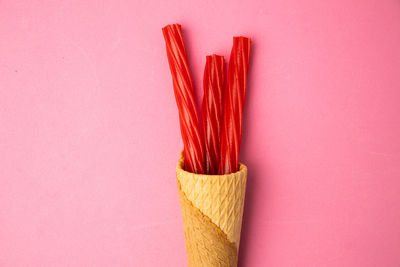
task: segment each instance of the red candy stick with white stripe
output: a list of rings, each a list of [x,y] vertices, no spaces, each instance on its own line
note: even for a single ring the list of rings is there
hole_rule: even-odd
[[[242,125],[243,115],[246,93],[247,80],[250,58],[250,53],[251,39],[244,37],[233,37],[233,45],[230,57],[228,72],[228,82],[227,91],[224,100],[224,119],[221,140],[221,156],[219,168],[219,174],[226,174],[238,171],[239,167],[239,156],[242,133]]]
[[[192,79],[190,75],[187,57],[187,53],[182,34],[181,27],[178,23],[171,25],[167,25],[162,29],[166,45],[167,54],[172,77],[175,97],[179,112],[179,116],[181,132],[184,145],[184,167],[186,171],[200,174],[204,174],[204,152],[201,138],[198,114],[197,114],[194,97],[194,89]]]
[[[224,71],[224,56],[215,55],[206,56],[206,67],[205,65],[203,84],[204,92],[202,108],[202,129],[205,152],[205,174],[215,175],[218,174],[218,170],[220,157],[220,140],[222,127],[223,101],[222,103],[225,74]]]

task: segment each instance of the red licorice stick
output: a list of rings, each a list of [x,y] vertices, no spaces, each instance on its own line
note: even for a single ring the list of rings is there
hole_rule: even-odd
[[[204,143],[205,157],[205,173],[212,175],[218,174],[218,170],[220,157],[220,138],[222,126],[222,116],[223,108],[222,97],[224,85],[224,56],[215,55],[206,56],[206,63],[204,73],[203,83],[204,93],[202,107],[202,130]]]
[[[245,100],[247,77],[250,59],[250,53],[251,39],[244,37],[233,37],[233,45],[230,57],[228,72],[228,82],[227,91],[224,100],[224,119],[221,140],[221,156],[219,168],[219,174],[228,174],[238,171],[239,167],[239,156],[242,133],[242,123]]]
[[[167,54],[172,77],[175,97],[179,112],[179,116],[181,133],[184,145],[184,167],[186,171],[194,173],[203,174],[204,172],[204,152],[200,132],[199,120],[195,105],[194,94],[194,89],[188,66],[187,53],[182,34],[181,27],[178,23],[171,25],[167,25],[162,29],[166,45]]]

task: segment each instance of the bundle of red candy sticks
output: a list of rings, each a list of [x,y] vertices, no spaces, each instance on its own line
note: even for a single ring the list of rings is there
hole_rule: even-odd
[[[174,92],[178,108],[181,133],[184,145],[184,169],[189,172],[200,174],[219,175],[237,172],[239,168],[239,155],[242,133],[242,123],[246,92],[247,77],[250,59],[250,53],[251,39],[244,37],[233,37],[233,45],[229,61],[228,72],[228,83],[225,82],[225,67],[224,57],[216,54],[207,56],[203,79],[204,95],[202,105],[201,122],[196,108],[194,94],[194,88],[188,65],[187,53],[180,24],[174,24],[163,27],[163,33],[166,44],[167,55],[172,76]]]

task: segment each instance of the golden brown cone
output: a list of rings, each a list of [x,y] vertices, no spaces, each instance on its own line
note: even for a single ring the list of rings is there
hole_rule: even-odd
[[[236,173],[225,175],[205,175],[189,173],[183,170],[183,158],[181,157],[178,163],[176,171],[180,202],[183,221],[187,256],[190,267],[211,266],[221,266],[232,267],[237,266],[237,258],[240,238],[247,174],[247,169],[245,165],[240,164],[240,170]]]

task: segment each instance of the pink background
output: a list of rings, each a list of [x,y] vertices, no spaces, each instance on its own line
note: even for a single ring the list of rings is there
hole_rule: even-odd
[[[2,0],[0,8],[0,266],[187,266],[175,175],[175,165],[182,147],[177,112],[161,29],[164,24],[178,22],[183,25],[194,79],[200,98],[203,67],[206,54],[219,53],[229,57],[233,35],[243,34],[253,38],[253,51],[245,120],[245,129],[241,159],[250,168],[239,266],[375,266],[396,267],[400,265],[400,0],[258,1],[6,1]]]

